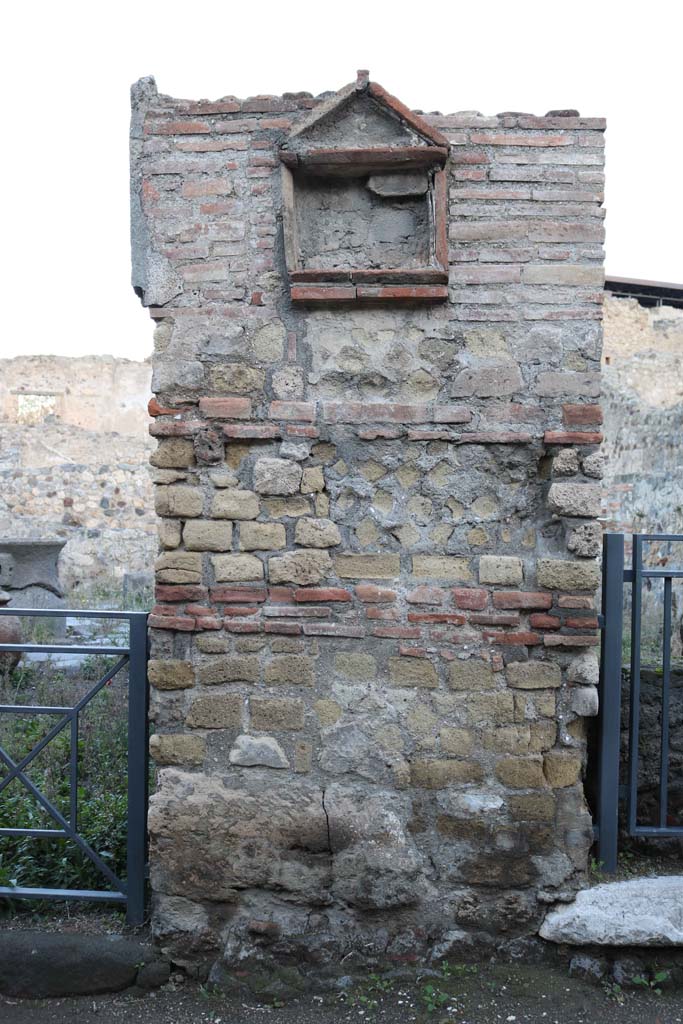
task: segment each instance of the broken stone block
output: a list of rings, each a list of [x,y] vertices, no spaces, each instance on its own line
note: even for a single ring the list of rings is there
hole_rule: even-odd
[[[330,519],[312,518],[302,518],[297,521],[295,531],[295,543],[303,546],[321,548],[335,546],[341,543],[341,537],[338,527]]]
[[[299,490],[302,474],[301,467],[295,462],[290,460],[274,458],[261,458],[254,465],[254,490],[259,493],[270,495],[290,495],[295,493]]]
[[[582,484],[581,483],[553,483],[549,489],[548,498],[548,507],[559,515],[591,518],[599,516],[601,507],[601,487],[596,484]]]
[[[229,755],[229,760],[231,764],[242,766],[260,766],[278,769],[289,768],[289,762],[280,744],[271,737],[262,736],[258,737],[244,734],[237,737]]]

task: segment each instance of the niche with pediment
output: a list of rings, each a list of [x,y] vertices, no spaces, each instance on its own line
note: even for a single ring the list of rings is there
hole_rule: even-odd
[[[316,109],[312,115],[292,132],[280,151],[283,170],[283,217],[286,259],[293,301],[328,302],[376,300],[436,301],[447,297],[446,186],[444,166],[448,155],[447,141],[386,91],[359,73],[359,78]]]

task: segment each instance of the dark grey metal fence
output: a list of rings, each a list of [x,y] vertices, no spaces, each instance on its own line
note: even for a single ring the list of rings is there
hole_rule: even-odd
[[[620,822],[620,797],[625,797],[625,815],[622,824],[628,835],[652,838],[671,838],[683,836],[683,827],[669,824],[670,695],[671,689],[672,580],[683,578],[683,568],[651,568],[643,560],[644,545],[650,543],[683,543],[683,535],[659,534],[642,534],[633,536],[631,569],[625,568],[624,534],[606,534],[603,541],[602,626],[598,771],[598,798],[596,834],[602,871],[609,873],[616,871]],[[642,824],[639,815],[639,748],[641,697],[642,596],[644,581],[663,579],[663,613],[661,655],[661,700],[658,802],[658,824]],[[630,590],[631,602],[631,630],[629,720],[626,784],[620,788],[621,739],[622,659],[624,600]]]
[[[71,707],[24,705],[0,705],[0,714],[21,715],[51,714],[63,716],[23,758],[16,762],[0,744],[0,762],[8,771],[0,779],[0,794],[14,779],[18,779],[59,827],[49,829],[0,827],[0,835],[71,840],[98,869],[112,888],[100,890],[75,890],[10,886],[0,886],[0,896],[15,899],[57,899],[125,903],[128,924],[137,925],[143,923],[145,911],[146,829],[148,774],[147,613],[130,612],[1,608],[0,616],[127,620],[129,627],[129,641],[127,646],[51,644],[0,644],[0,652],[40,652],[48,654],[110,655],[119,657],[114,666]],[[128,668],[127,845],[127,870],[124,883],[78,832],[78,751],[79,717],[89,703],[126,665]],[[70,762],[69,813],[66,817],[34,784],[24,770],[57,735],[68,728],[71,734]]]

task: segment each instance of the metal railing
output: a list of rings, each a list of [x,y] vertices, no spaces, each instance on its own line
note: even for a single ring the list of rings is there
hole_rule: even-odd
[[[62,715],[60,719],[24,757],[16,762],[0,744],[0,761],[8,771],[0,780],[0,795],[15,778],[23,785],[58,827],[48,828],[0,827],[0,835],[71,840],[107,880],[112,888],[107,890],[85,890],[14,886],[0,886],[0,896],[15,899],[54,899],[125,903],[128,924],[140,925],[145,917],[146,835],[148,764],[147,614],[138,612],[50,609],[21,609],[0,607],[0,616],[23,617],[125,620],[129,627],[128,646],[18,643],[0,643],[0,652],[118,656],[117,662],[72,706],[0,705],[0,715]],[[78,751],[79,717],[91,700],[127,665],[128,671],[127,819],[126,879],[125,883],[78,832]],[[25,769],[54,738],[68,727],[70,731],[69,788],[69,810],[66,816],[45,796],[25,773]]]
[[[683,837],[683,827],[667,824],[669,812],[670,702],[671,684],[672,580],[683,578],[683,569],[649,568],[643,562],[643,548],[646,543],[683,542],[683,535],[663,534],[642,534],[633,536],[631,569],[625,569],[624,536],[620,534],[606,534],[603,539],[602,618],[598,776],[598,813],[596,831],[601,869],[608,873],[616,871],[618,849],[621,743],[623,606],[626,586],[631,586],[631,612],[630,690],[626,798],[626,831],[632,836],[655,838]],[[657,825],[640,824],[638,811],[641,680],[642,593],[644,580],[663,579],[662,677]]]

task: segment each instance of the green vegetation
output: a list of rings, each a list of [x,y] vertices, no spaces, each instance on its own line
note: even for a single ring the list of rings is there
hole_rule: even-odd
[[[126,858],[127,754],[127,672],[125,668],[97,695],[80,716],[78,746],[78,832],[119,877],[125,877]],[[0,885],[60,888],[106,889],[111,886],[95,866],[69,839],[2,836],[0,840]],[[111,657],[86,657],[79,672],[66,673],[45,662],[9,671],[0,669],[0,704],[71,706],[95,684],[115,662]],[[26,768],[27,777],[69,820],[71,739],[68,725],[46,746]],[[59,715],[5,715],[0,716],[0,744],[15,762],[20,761],[63,716]],[[51,828],[59,827],[20,781],[15,779],[0,794],[0,827]]]

